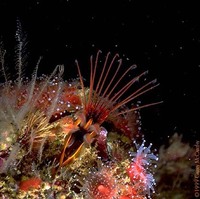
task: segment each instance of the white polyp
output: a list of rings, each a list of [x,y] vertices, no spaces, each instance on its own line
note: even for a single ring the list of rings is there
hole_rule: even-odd
[[[154,179],[152,174],[149,171],[148,173],[149,168],[148,167],[152,165],[152,160],[158,160],[158,157],[152,153],[150,149],[152,145],[152,143],[150,143],[148,147],[144,146],[145,140],[143,140],[142,144],[139,146],[134,140],[135,147],[136,145],[137,152],[130,152],[130,154],[133,158],[132,160],[133,164],[131,166],[131,170],[132,168],[134,172],[134,178],[136,179],[139,177],[141,183],[144,183],[145,187],[144,188],[145,192],[150,196],[150,191],[154,192],[155,179]],[[141,172],[138,172],[137,169],[133,168],[136,166],[134,164],[137,164],[137,168],[139,167]]]

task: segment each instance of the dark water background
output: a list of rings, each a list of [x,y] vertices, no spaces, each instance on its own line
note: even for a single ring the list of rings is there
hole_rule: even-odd
[[[200,86],[200,16],[199,7],[196,2],[168,1],[148,1],[134,0],[112,1],[86,1],[68,0],[36,1],[26,0],[18,1],[0,0],[0,34],[7,50],[7,56],[10,61],[14,51],[16,24],[18,18],[21,22],[23,28],[27,34],[27,50],[29,58],[27,60],[29,63],[28,72],[32,71],[36,63],[39,56],[43,56],[40,68],[40,73],[50,73],[57,64],[64,64],[66,68],[66,78],[72,77],[76,77],[77,71],[74,64],[74,60],[78,59],[82,66],[83,75],[87,78],[89,74],[88,68],[89,56],[100,49],[106,54],[107,51],[120,54],[124,60],[124,67],[128,66],[133,63],[138,65],[138,70],[142,71],[149,70],[148,79],[156,78],[161,85],[150,93],[141,98],[142,102],[150,102],[163,100],[164,104],[141,110],[142,120],[142,130],[148,140],[156,145],[160,145],[166,142],[170,135],[176,132],[184,135],[184,139],[192,144],[198,139],[199,129],[200,97],[199,98]],[[11,60],[9,66],[12,72],[14,66]]]

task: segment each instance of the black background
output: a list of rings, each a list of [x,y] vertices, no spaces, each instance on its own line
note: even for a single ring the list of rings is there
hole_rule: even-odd
[[[28,68],[26,70],[31,71],[34,67],[39,56],[43,56],[40,68],[40,73],[50,73],[57,64],[64,64],[66,68],[66,78],[76,78],[77,71],[73,60],[78,59],[82,67],[83,75],[87,78],[89,74],[88,66],[89,60],[89,56],[96,53],[98,49],[102,50],[105,55],[109,50],[114,54],[119,53],[124,60],[124,68],[133,63],[137,65],[140,71],[149,70],[149,79],[156,78],[161,85],[151,93],[141,98],[146,102],[150,102],[164,100],[163,104],[141,110],[142,120],[142,130],[149,141],[159,145],[165,142],[169,136],[176,132],[184,135],[184,139],[193,143],[198,139],[199,128],[200,86],[200,16],[199,7],[195,1],[169,1],[165,0],[161,1],[126,0],[116,1],[102,1],[96,0],[90,1],[72,0],[32,1],[30,0],[18,1],[0,0],[0,34],[7,50],[7,57],[10,69],[14,68],[11,58],[14,53],[16,22],[18,18],[21,21],[23,29],[27,35]]]

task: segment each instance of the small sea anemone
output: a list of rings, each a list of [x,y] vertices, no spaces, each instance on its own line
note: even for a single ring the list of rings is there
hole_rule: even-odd
[[[142,193],[147,194],[150,196],[150,190],[154,191],[155,180],[152,174],[149,170],[152,165],[152,161],[157,161],[158,159],[158,157],[152,153],[151,152],[150,147],[151,149],[152,144],[151,144],[147,147],[144,146],[145,140],[144,140],[140,147],[135,141],[135,143],[137,150],[137,152],[133,152],[131,153],[132,159],[132,161],[129,168],[127,169],[127,173],[130,178],[132,183],[136,186],[139,192],[144,192]]]
[[[116,198],[118,192],[116,180],[113,176],[112,173],[112,168],[106,167],[102,167],[100,170],[96,171],[91,171],[85,180],[85,182],[82,188],[85,198],[94,199],[105,199],[103,198],[111,199]]]

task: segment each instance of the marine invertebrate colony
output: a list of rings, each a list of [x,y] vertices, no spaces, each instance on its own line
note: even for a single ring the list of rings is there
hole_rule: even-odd
[[[126,95],[140,78],[146,74],[145,72],[123,83],[134,66],[131,66],[121,74],[122,61],[117,53],[112,59],[109,52],[101,65],[99,50],[95,58],[91,55],[90,64],[90,87],[85,87],[80,66],[76,60],[79,77],[76,81],[69,82],[63,80],[62,75],[64,71],[64,66],[57,66],[50,75],[37,76],[39,61],[30,80],[24,78],[23,73],[24,61],[23,57],[24,43],[19,25],[16,36],[18,44],[17,57],[17,66],[18,76],[16,80],[9,80],[4,63],[5,52],[2,48],[0,52],[2,69],[5,82],[0,85],[0,113],[0,152],[1,196],[11,198],[22,197],[26,195],[31,195],[35,197],[52,198],[114,198],[124,199],[129,198],[144,198],[151,195],[154,190],[154,181],[152,173],[153,166],[157,158],[150,150],[151,146],[145,147],[143,142],[140,146],[134,143],[140,141],[140,134],[138,130],[138,109],[152,105],[156,103],[139,106],[135,105],[127,106],[135,99],[157,86],[154,80],[147,83]]]

